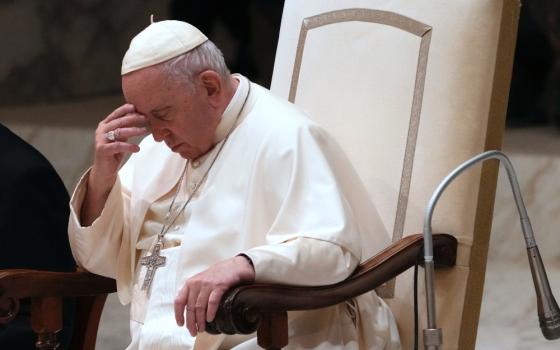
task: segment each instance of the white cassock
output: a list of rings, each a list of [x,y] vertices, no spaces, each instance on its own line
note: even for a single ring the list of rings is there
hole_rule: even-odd
[[[181,206],[192,193],[217,154],[221,142],[227,142],[190,203],[167,234],[162,255],[167,257],[166,265],[158,269],[148,294],[140,289],[146,269],[138,263],[155,242],[186,161],[150,136],[142,141],[139,153],[133,155],[120,171],[101,214],[90,227],[82,227],[78,219],[87,184],[87,172],[72,195],[69,234],[73,254],[80,265],[89,271],[116,279],[119,299],[124,304],[131,302],[131,349],[189,349],[196,343],[184,327],[176,326],[173,308],[174,298],[186,279],[216,263],[241,253],[250,257],[255,267],[256,281],[312,286],[336,283],[348,277],[360,261],[366,259],[389,243],[389,238],[367,193],[343,152],[328,134],[293,105],[273,96],[271,92],[235,74],[240,84],[216,131],[216,147],[194,162],[190,162],[175,206]],[[390,309],[373,293],[368,293],[350,302],[319,310],[289,313],[289,349],[400,349],[397,329]],[[258,349],[254,335],[250,337],[203,335],[217,349]]]

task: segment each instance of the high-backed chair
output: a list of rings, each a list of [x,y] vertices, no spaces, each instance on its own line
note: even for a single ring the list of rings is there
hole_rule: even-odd
[[[520,2],[516,0],[407,1],[353,0],[328,1],[320,0],[286,0],[271,90],[301,107],[335,136],[355,166],[394,241],[399,241],[408,234],[422,231],[424,211],[437,184],[456,166],[480,152],[501,147]],[[436,209],[433,226],[435,231],[451,233],[459,240],[455,267],[438,271],[436,275],[437,318],[444,335],[444,349],[474,349],[483,288],[498,168],[498,163],[488,163],[467,173],[450,186]],[[397,319],[404,349],[410,349],[413,336],[413,271],[408,271],[377,289],[390,305]],[[238,293],[230,296],[244,299],[245,306],[257,305],[262,311],[267,307]],[[262,300],[263,296],[252,289],[253,297]],[[295,307],[287,299],[288,311]],[[425,329],[425,316],[420,318]],[[226,306],[235,305],[231,299]],[[425,299],[421,296],[421,307]]]
[[[295,288],[287,286],[251,285],[233,289],[223,299],[216,321],[208,327],[213,332],[250,333],[258,328],[259,344],[267,348],[280,348],[286,345],[286,311],[331,305],[377,287],[378,292],[390,305],[397,319],[404,349],[410,348],[413,337],[413,280],[411,271],[400,274],[416,263],[422,246],[422,236],[408,234],[422,232],[423,212],[435,187],[446,174],[461,162],[484,150],[500,148],[502,136],[519,9],[519,0],[329,0],[286,0],[271,90],[301,107],[335,136],[355,166],[395,243],[383,252],[368,251],[362,264],[348,280],[333,286],[309,288]],[[443,329],[445,349],[474,349],[481,300],[498,168],[496,163],[487,163],[458,179],[443,196],[434,216],[434,231],[453,233],[454,237],[440,234],[435,240],[436,263],[450,267],[438,270],[436,277],[438,324]],[[36,297],[37,310],[45,298],[71,294],[67,289],[56,287],[68,282],[78,294],[107,293],[115,287],[103,280],[92,293],[81,287],[80,278],[97,279],[86,275],[37,275],[33,289],[29,280],[21,281],[26,272],[11,271],[0,273],[0,297]],[[20,281],[20,287],[14,287],[13,281]],[[424,303],[420,295],[421,316]],[[47,331],[57,330],[51,323]]]

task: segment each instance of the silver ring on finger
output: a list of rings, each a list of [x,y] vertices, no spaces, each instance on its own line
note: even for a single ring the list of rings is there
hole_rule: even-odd
[[[114,142],[116,139],[118,135],[118,129],[116,129],[108,132],[104,135],[107,141],[112,142]]]

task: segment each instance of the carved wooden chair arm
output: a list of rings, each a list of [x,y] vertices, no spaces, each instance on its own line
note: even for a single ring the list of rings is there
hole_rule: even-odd
[[[70,349],[94,349],[96,336],[100,317],[107,294],[116,291],[116,282],[112,279],[92,274],[84,271],[68,272],[56,272],[36,270],[14,269],[0,270],[0,305],[8,306],[8,310],[0,310],[4,313],[0,317],[0,324],[6,324],[12,321],[17,315],[19,311],[19,300],[31,298],[31,323],[33,330],[38,334],[37,348],[46,349],[56,349],[59,345],[55,335],[62,327],[62,297],[75,297],[79,299],[76,305],[76,316],[74,326],[74,332]]]
[[[358,266],[354,273],[344,281],[333,285],[317,287],[298,287],[283,285],[259,284],[243,285],[232,289],[223,297],[214,321],[206,325],[207,332],[214,334],[250,334],[258,329],[259,345],[266,348],[280,348],[287,344],[287,333],[286,312],[291,311],[316,309],[334,305],[353,298],[372,290],[380,286],[416,264],[423,251],[423,238],[421,234],[408,236],[394,243],[373,257]],[[434,260],[437,267],[450,267],[455,265],[457,246],[456,238],[448,234],[435,234],[433,239],[434,251]],[[274,346],[267,340],[260,339],[278,336],[281,333],[285,333],[286,340],[273,340]],[[271,327],[281,327],[280,331],[276,330],[270,335],[266,330]]]
[[[0,270],[0,298],[11,298],[18,299],[50,296],[54,297],[77,296],[81,296],[112,293],[116,291],[116,284],[114,279],[100,276],[85,271],[67,272],[57,272],[37,270],[19,269],[8,269],[6,270]]]

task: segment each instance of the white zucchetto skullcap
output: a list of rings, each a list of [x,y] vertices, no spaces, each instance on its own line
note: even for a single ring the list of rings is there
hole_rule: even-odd
[[[152,20],[151,24],[133,38],[122,62],[121,73],[122,75],[163,62],[187,52],[195,48],[209,39],[195,27],[185,22],[173,20],[167,20],[156,22]]]

